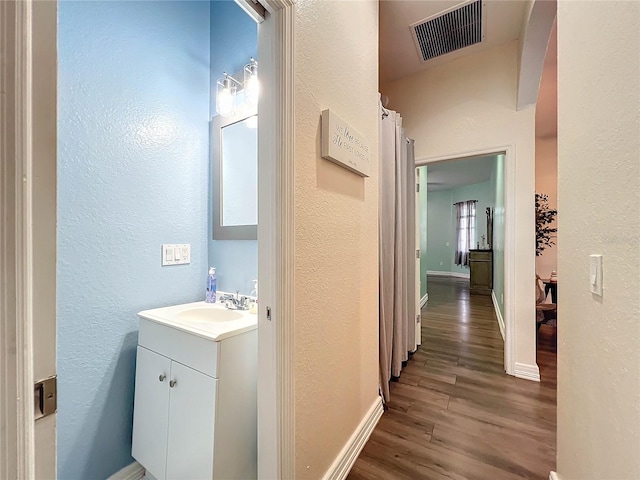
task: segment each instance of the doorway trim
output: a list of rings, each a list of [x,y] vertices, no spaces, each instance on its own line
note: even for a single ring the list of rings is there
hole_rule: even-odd
[[[6,59],[2,65],[0,84],[4,95],[0,107],[0,137],[2,145],[0,152],[0,214],[3,220],[0,230],[0,330],[2,337],[0,344],[0,360],[2,367],[2,380],[0,384],[0,400],[1,414],[7,418],[7,428],[2,430],[1,474],[7,478],[28,479],[35,477],[35,427],[34,420],[32,308],[33,252],[32,200],[33,192],[32,157],[32,25],[33,9],[32,0],[26,0],[19,2],[0,2],[0,31],[4,32],[2,39],[2,58]],[[15,423],[8,424],[10,419],[15,419]]]
[[[294,352],[295,234],[294,213],[295,163],[294,46],[295,0],[267,0],[262,2],[266,10],[265,21],[258,26],[258,54],[260,61],[260,77],[264,90],[273,94],[261,96],[258,107],[259,131],[258,192],[259,203],[258,242],[258,274],[260,289],[260,302],[258,327],[258,478],[295,478],[295,427]]]
[[[504,364],[505,372],[510,375],[516,375],[515,362],[516,355],[515,328],[515,288],[514,284],[515,278],[515,241],[516,235],[514,211],[516,202],[515,187],[515,148],[511,145],[499,146],[438,156],[427,157],[416,160],[415,167],[425,166],[434,163],[451,160],[456,160],[484,156],[504,154],[505,158],[505,244],[504,248],[505,256],[504,274],[505,280],[504,291],[505,319]]]
[[[259,270],[261,307],[259,313],[259,357],[258,464],[260,478],[293,478],[295,469],[294,322],[294,157],[294,44],[295,2],[291,0],[266,0],[267,20],[260,25],[259,36],[268,43],[261,47],[261,77],[273,94],[261,99],[259,107],[263,136],[265,164],[259,195],[271,195],[261,205],[262,219],[259,228]],[[2,475],[11,468],[7,478],[28,479],[35,477],[35,436],[33,387],[32,244],[32,124],[32,83],[33,0],[17,2],[0,2],[0,26],[3,33],[2,54],[7,59],[0,73],[3,88],[8,90],[7,101],[0,104],[0,137],[3,141],[0,151],[0,213],[5,220],[0,230],[1,264],[0,282],[0,330],[3,334],[0,344],[0,359],[3,370],[16,375],[2,375],[0,382],[0,413],[16,420],[15,428],[3,431],[0,456],[3,460]],[[271,319],[267,320],[267,306],[271,312]]]

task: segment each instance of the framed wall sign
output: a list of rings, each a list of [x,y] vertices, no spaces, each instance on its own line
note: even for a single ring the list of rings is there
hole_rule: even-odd
[[[368,142],[345,122],[334,113],[327,109],[322,112],[322,157],[340,165],[361,176],[366,177],[370,177],[370,150]]]

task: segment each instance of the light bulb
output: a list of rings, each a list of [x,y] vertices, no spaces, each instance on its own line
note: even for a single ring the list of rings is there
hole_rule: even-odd
[[[251,105],[256,105],[258,102],[260,86],[259,81],[257,75],[249,75],[244,85],[245,93],[245,102]]]
[[[217,102],[218,113],[223,116],[229,116],[233,114],[234,108],[234,96],[232,93],[230,88],[224,88],[219,91]]]
[[[254,58],[251,58],[249,64],[245,65],[244,70],[244,93],[245,103],[252,105],[256,105],[258,101],[260,87],[258,79],[258,65]]]
[[[224,76],[225,77],[217,82],[217,88],[216,109],[219,115],[224,117],[233,116],[235,113],[236,86],[232,83],[232,79],[225,71]]]

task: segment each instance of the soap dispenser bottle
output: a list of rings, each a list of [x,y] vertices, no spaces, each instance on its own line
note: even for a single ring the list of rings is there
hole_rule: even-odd
[[[254,287],[250,294],[250,297],[254,297],[250,300],[249,305],[249,313],[252,314],[257,314],[258,312],[258,308],[257,304],[258,300],[258,280],[253,280],[254,286]]]
[[[208,303],[216,303],[217,281],[216,270],[214,267],[210,267],[207,279],[207,286],[205,302]]]

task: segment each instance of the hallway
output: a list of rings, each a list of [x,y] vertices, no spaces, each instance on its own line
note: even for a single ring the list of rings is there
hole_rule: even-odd
[[[555,467],[556,449],[556,387],[554,354],[539,355],[539,361],[550,362],[539,366],[544,378],[540,384],[503,374],[503,345],[490,296],[469,295],[468,281],[437,277],[428,277],[429,302],[422,311],[422,345],[409,361],[398,382],[391,383],[391,402],[348,476],[348,480],[435,479],[506,480],[515,478],[546,479]]]

